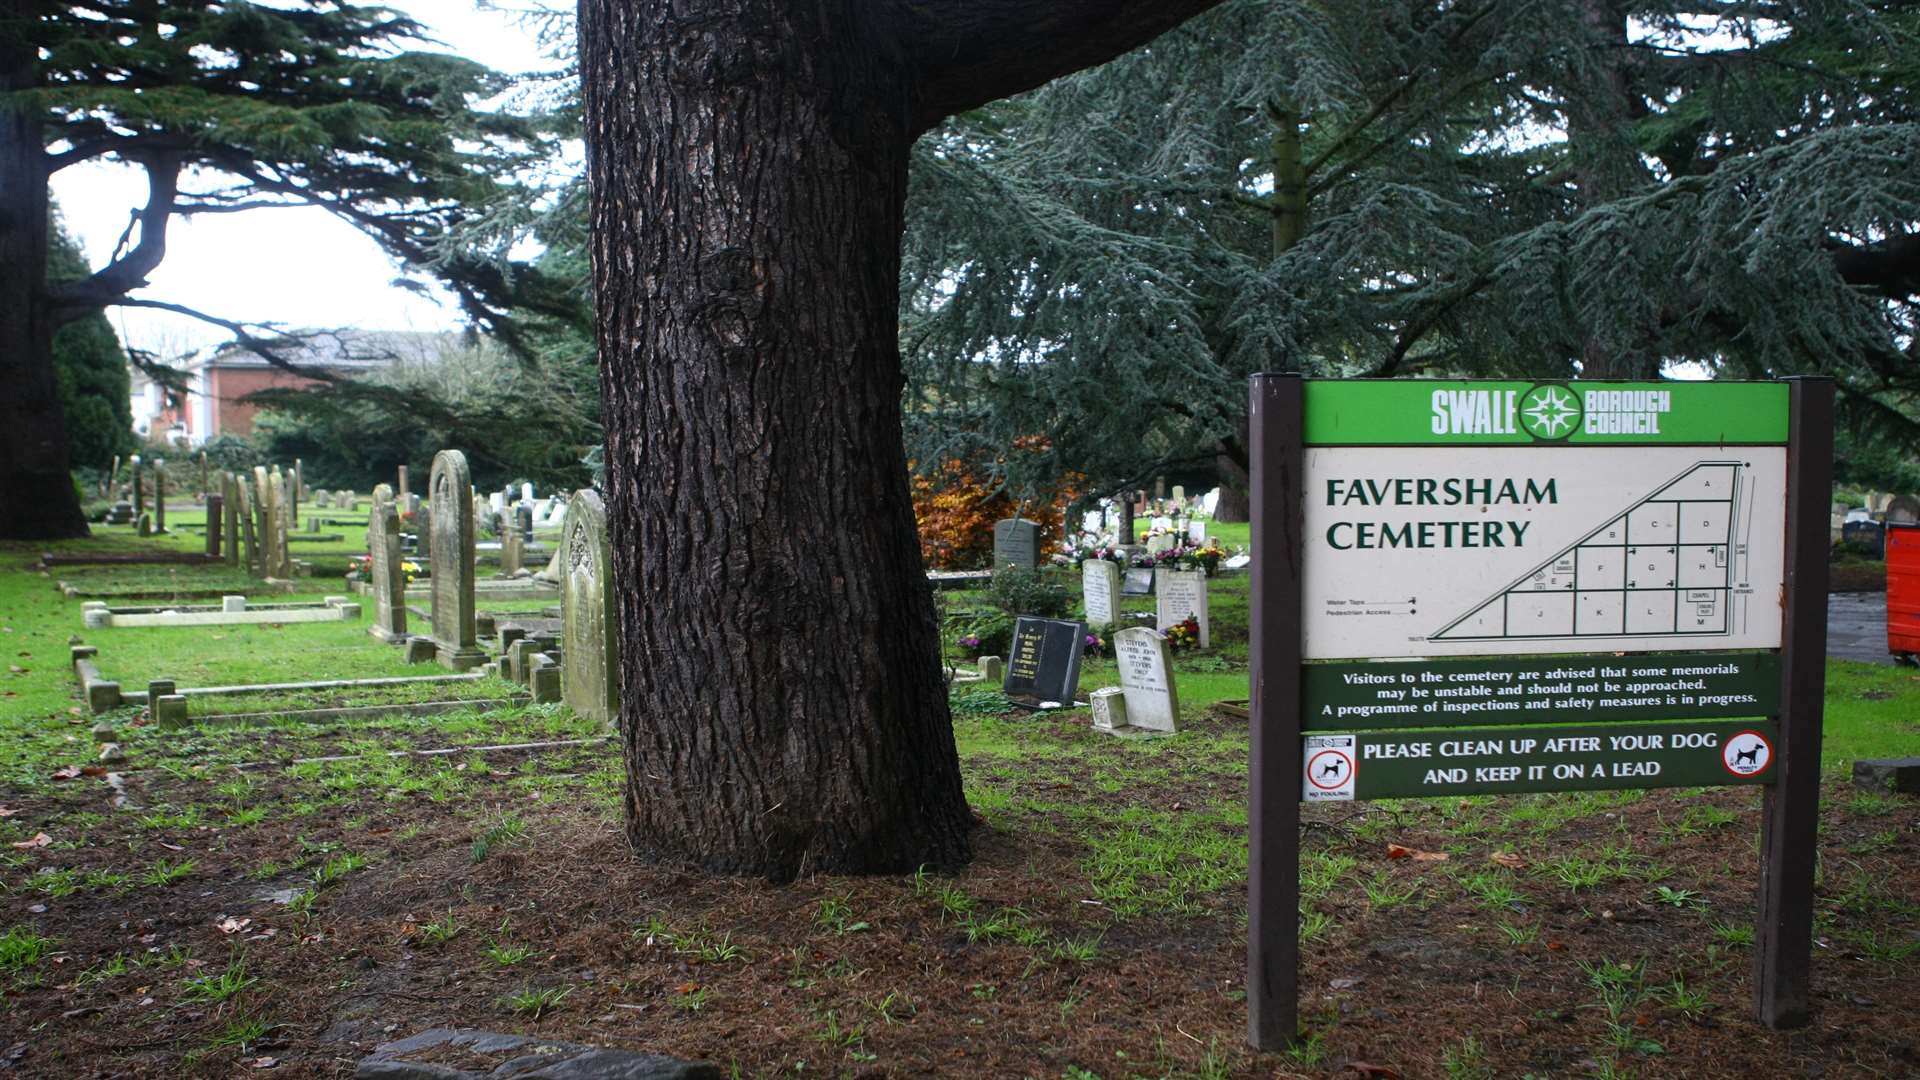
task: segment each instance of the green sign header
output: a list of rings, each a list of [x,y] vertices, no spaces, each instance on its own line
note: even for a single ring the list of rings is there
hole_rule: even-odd
[[[1598,382],[1380,380],[1308,380],[1305,385],[1305,443],[1313,445],[1773,445],[1786,443],[1788,435],[1788,386],[1773,382]]]

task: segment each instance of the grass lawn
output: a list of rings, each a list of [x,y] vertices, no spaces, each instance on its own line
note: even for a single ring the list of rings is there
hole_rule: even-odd
[[[101,669],[131,690],[164,675],[184,685],[421,674],[366,634],[367,623],[85,631],[79,606],[28,566],[45,546],[0,546],[0,637],[10,658],[0,696],[0,985],[21,1075],[267,1075],[346,1076],[372,1045],[438,1025],[519,1031],[713,1060],[736,1076],[941,1076],[1087,1078],[1352,1077],[1364,1062],[1410,1077],[1912,1076],[1920,1039],[1920,800],[1856,790],[1846,779],[1853,758],[1920,754],[1920,673],[1848,662],[1829,666],[1811,1027],[1772,1033],[1749,1019],[1759,793],[1729,788],[1413,800],[1306,807],[1300,904],[1305,1037],[1289,1054],[1252,1055],[1243,1044],[1247,731],[1215,703],[1247,697],[1247,576],[1221,577],[1210,592],[1215,648],[1177,656],[1184,730],[1168,740],[1120,740],[1091,731],[1084,709],[1022,716],[992,687],[960,686],[952,701],[966,796],[982,821],[968,866],[870,878],[809,876],[782,886],[638,863],[624,838],[620,742],[557,705],[346,722],[156,729],[132,706],[112,714],[130,760],[116,780],[61,772],[93,761],[89,725],[66,662],[70,635],[99,646]],[[279,709],[511,693],[491,677],[478,683],[197,700],[196,710]],[[198,536],[135,541],[122,529],[59,551],[197,546]],[[1081,693],[1117,681],[1111,660],[1088,659]],[[337,576],[316,578],[278,601],[345,592]],[[104,586],[149,580],[153,566],[89,573]],[[1389,858],[1392,843],[1446,858]]]

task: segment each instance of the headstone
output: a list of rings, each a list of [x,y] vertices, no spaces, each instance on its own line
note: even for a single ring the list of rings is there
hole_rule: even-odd
[[[243,476],[236,479],[236,491],[240,497],[236,513],[244,546],[244,565],[251,576],[265,576],[257,527],[259,517],[254,488],[248,479]]]
[[[522,502],[516,505],[514,520],[514,529],[519,532],[523,542],[531,542],[534,538],[534,512],[531,504],[527,502]]]
[[[1156,629],[1163,633],[1193,615],[1199,626],[1198,644],[1202,648],[1210,647],[1210,628],[1206,576],[1203,571],[1186,571],[1158,568],[1154,572],[1157,603]]]
[[[561,676],[564,702],[577,713],[611,723],[619,710],[619,627],[604,503],[594,491],[583,488],[570,501],[560,548],[564,664]]]
[[[1907,495],[1897,495],[1892,498],[1887,505],[1885,521],[1890,524],[1911,524],[1920,523],[1920,499]]]
[[[119,470],[121,465],[121,455],[113,455],[109,474],[100,491],[101,496],[105,497],[113,492],[118,481]]]
[[[1187,525],[1187,537],[1190,544],[1196,546],[1204,546],[1207,540],[1206,522],[1199,520],[1190,520]]]
[[[534,485],[530,482],[522,482],[520,497],[521,501],[530,503],[534,498]]]
[[[444,667],[463,671],[484,663],[486,658],[476,644],[474,573],[475,549],[473,499],[470,476],[463,452],[445,449],[436,454],[430,476],[432,552],[432,627],[437,659]]]
[[[138,518],[136,527],[137,535],[143,538],[152,536],[154,531],[151,515],[142,512]]]
[[[163,462],[157,462],[154,474],[154,532],[163,534],[167,532],[165,516],[166,482]]]
[[[1039,550],[1039,526],[1036,522],[1016,518],[997,521],[994,526],[994,565],[996,569],[1011,565],[1031,569],[1037,567]]]
[[[1089,629],[1116,625],[1121,585],[1121,571],[1119,566],[1110,560],[1090,558],[1083,562],[1083,602]]]
[[[252,499],[255,528],[253,548],[256,571],[263,578],[272,576],[272,568],[269,553],[271,549],[270,508],[270,497],[267,469],[263,466],[254,466],[253,471]]]
[[[144,469],[142,461],[139,455],[133,455],[131,468],[133,515],[136,520],[145,512],[144,477]]]
[[[269,577],[277,579],[289,579],[294,575],[288,552],[288,533],[291,527],[287,478],[276,465],[269,478],[269,541],[266,547]]]
[[[402,643],[408,638],[405,583],[400,546],[398,513],[393,503],[376,498],[369,516],[367,538],[371,560],[370,574],[376,614],[368,634],[389,643]]]
[[[1843,527],[1843,541],[1857,545],[1863,549],[1867,556],[1874,559],[1885,559],[1885,529],[1880,521],[1867,521],[1847,521]]]
[[[223,595],[222,600],[222,613],[229,613],[245,612],[247,608],[247,598],[243,595]]]
[[[1148,554],[1158,554],[1170,550],[1176,546],[1176,540],[1172,533],[1166,532],[1158,532],[1148,538],[1147,545]]]
[[[205,554],[210,558],[219,558],[222,553],[224,498],[221,494],[210,494],[206,496],[206,517]]]
[[[1084,623],[1019,615],[1016,619],[1003,689],[1009,698],[1033,705],[1072,705],[1076,694],[1086,632]]]
[[[1129,567],[1124,571],[1121,595],[1126,596],[1145,596],[1152,595],[1154,588],[1155,572],[1152,568],[1138,567]]]
[[[224,514],[224,562],[230,567],[237,567],[242,562],[239,539],[241,521],[245,514],[238,492],[238,482],[232,472],[223,470],[221,474],[222,497],[226,508]]]
[[[983,681],[989,684],[1003,682],[1005,665],[1002,657],[989,655],[979,657],[977,661],[977,670]]]
[[[1126,718],[1133,726],[1155,731],[1172,732],[1177,730],[1178,709],[1177,694],[1173,675],[1170,645],[1164,635],[1143,626],[1118,630],[1111,638],[1126,703]]]
[[[298,504],[305,495],[303,476],[303,460],[296,457],[292,473],[292,490],[288,501],[290,522],[297,526],[299,522]]]
[[[515,529],[507,529],[501,534],[500,549],[500,576],[513,576],[521,572],[524,552],[524,542],[520,533]]]
[[[414,507],[411,501],[412,494],[410,490],[408,467],[403,464],[397,467],[397,487],[396,502],[403,514],[411,512]]]
[[[1185,489],[1183,485],[1173,485],[1171,498],[1177,503],[1184,505],[1186,497],[1185,493]]]

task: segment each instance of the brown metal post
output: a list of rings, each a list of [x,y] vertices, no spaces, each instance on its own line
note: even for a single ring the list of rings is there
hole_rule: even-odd
[[[1282,1050],[1298,1035],[1298,942],[1302,631],[1301,578],[1303,551],[1304,381],[1299,375],[1262,373],[1250,377],[1251,523],[1252,528],[1248,932],[1248,1038],[1256,1050]]]
[[[1804,1025],[1809,1017],[1809,986],[1824,694],[1834,389],[1830,378],[1790,378],[1785,561],[1785,596],[1777,774],[1775,783],[1763,788],[1762,855],[1755,947],[1755,1000],[1758,1019],[1773,1029]]]

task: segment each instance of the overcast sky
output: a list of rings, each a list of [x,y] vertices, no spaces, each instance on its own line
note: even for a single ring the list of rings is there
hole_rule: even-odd
[[[441,329],[460,325],[459,311],[449,300],[441,304],[390,284],[401,269],[359,231],[317,208],[291,208],[174,218],[168,230],[166,258],[138,297],[170,301],[222,317],[303,327],[350,326],[369,329]],[[56,172],[50,184],[68,231],[78,239],[95,269],[105,263],[133,211],[146,203],[145,175],[135,167],[96,160]],[[549,67],[527,29],[505,11],[480,6],[473,0],[383,0],[431,28],[443,45],[412,46],[455,52],[506,73]],[[219,343],[231,336],[217,327],[166,312],[113,308],[106,315],[130,345],[161,349]],[[523,7],[526,0],[502,0],[502,6]]]

